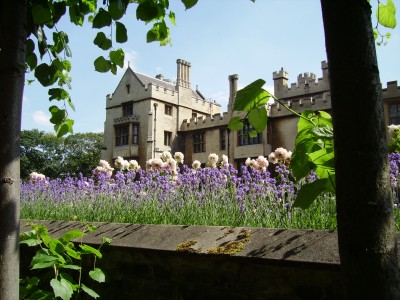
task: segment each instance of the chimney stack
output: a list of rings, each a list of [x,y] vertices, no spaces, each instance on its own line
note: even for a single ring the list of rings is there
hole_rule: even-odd
[[[229,99],[228,108],[228,112],[232,112],[231,111],[233,108],[234,103],[237,91],[237,86],[238,78],[239,78],[238,74],[233,74],[228,77],[229,81]]]
[[[185,61],[181,59],[178,59],[177,62],[177,85],[180,86],[187,88],[190,88],[190,69],[191,65],[190,62]]]

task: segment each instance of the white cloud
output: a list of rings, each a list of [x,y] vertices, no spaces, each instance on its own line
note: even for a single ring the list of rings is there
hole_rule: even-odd
[[[32,115],[34,122],[39,125],[50,126],[52,125],[50,121],[50,117],[43,112],[44,111],[34,111]]]
[[[103,133],[104,132],[104,128],[99,129],[101,128],[96,128],[98,129],[91,130],[91,132],[96,133]]]
[[[124,61],[124,66],[123,70],[125,71],[127,69],[128,65],[132,68],[130,69],[135,69],[135,61],[137,57],[137,53],[134,51],[132,51],[124,50],[125,54]]]

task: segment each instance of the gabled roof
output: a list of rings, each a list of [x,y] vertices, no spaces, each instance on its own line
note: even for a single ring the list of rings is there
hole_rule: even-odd
[[[139,80],[144,86],[146,86],[150,83],[164,87],[170,89],[175,89],[175,83],[162,80],[148,76],[137,72],[133,72]]]
[[[176,82],[172,81],[168,82],[169,81],[162,80],[137,72],[134,71],[128,66],[127,70],[121,78],[120,82],[121,82],[123,77],[125,77],[128,72],[133,74],[145,88],[149,83],[160,86],[166,88],[170,90],[175,90],[176,92]],[[195,98],[199,98],[205,100],[207,100],[206,99],[199,90],[192,90],[192,97]],[[119,82],[116,89],[117,89],[120,83]]]

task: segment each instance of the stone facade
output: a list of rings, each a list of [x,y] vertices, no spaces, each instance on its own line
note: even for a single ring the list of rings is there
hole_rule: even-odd
[[[106,119],[104,127],[104,143],[102,158],[111,162],[119,156],[129,159],[136,159],[143,167],[147,160],[158,157],[163,151],[168,150],[172,152],[180,151],[181,145],[185,143],[180,139],[179,130],[183,120],[192,118],[193,116],[204,117],[217,113],[221,113],[221,106],[205,99],[203,95],[197,90],[192,90],[190,83],[190,63],[179,59],[177,63],[177,82],[166,79],[160,74],[154,78],[135,72],[130,68],[125,72],[114,93],[106,96]]]
[[[114,93],[106,98],[106,115],[103,159],[111,162],[118,156],[137,160],[143,167],[147,160],[159,157],[162,152],[166,150],[183,152],[185,156],[185,164],[189,165],[195,160],[205,163],[209,154],[227,155],[236,168],[248,157],[267,156],[279,146],[293,151],[298,118],[276,103],[268,106],[269,119],[267,129],[255,139],[244,139],[240,132],[230,131],[227,127],[229,120],[238,113],[232,111],[237,89],[239,76],[235,74],[229,76],[229,100],[227,112],[221,112],[221,106],[213,101],[206,100],[199,90],[191,90],[190,75],[191,63],[177,59],[177,82],[173,82],[158,75],[154,78],[127,69]],[[274,95],[299,114],[305,110],[320,110],[331,112],[331,102],[328,65],[324,60],[321,64],[322,77],[317,79],[315,73],[306,73],[298,75],[296,83],[289,84],[288,72],[283,69],[273,73]],[[391,81],[382,91],[386,124],[400,124],[400,88],[396,81]]]

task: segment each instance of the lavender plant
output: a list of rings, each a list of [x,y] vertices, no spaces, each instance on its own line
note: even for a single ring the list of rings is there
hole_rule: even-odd
[[[256,159],[248,159],[245,166],[240,170],[235,170],[229,162],[227,157],[223,156],[221,162],[215,155],[211,155],[208,163],[209,167],[202,168],[196,163],[193,169],[181,164],[179,171],[173,157],[165,156],[164,160],[149,161],[147,171],[136,167],[135,171],[129,169],[127,164],[119,159],[119,166],[126,166],[114,172],[112,178],[109,166],[100,171],[97,167],[92,178],[82,177],[51,180],[36,179],[22,183],[21,200],[21,218],[142,223],[165,224],[251,226],[258,227],[335,228],[335,204],[330,194],[323,194],[309,211],[302,211],[292,206],[301,185],[310,181],[304,180],[295,184],[286,165],[290,162],[290,153],[279,147],[268,159],[261,156]]]

